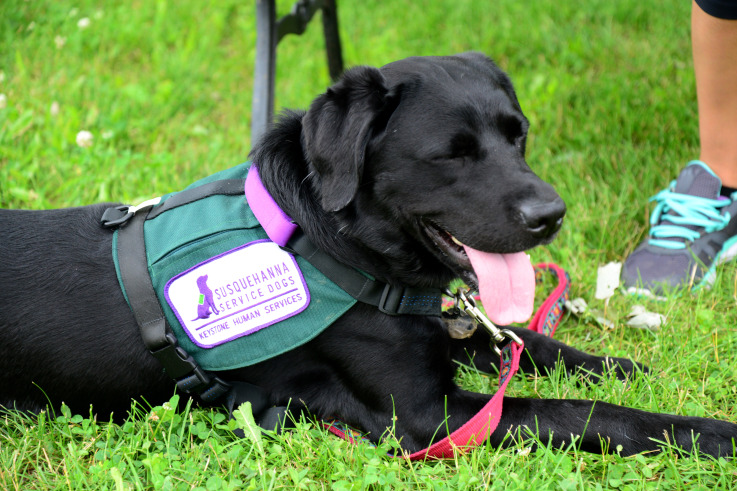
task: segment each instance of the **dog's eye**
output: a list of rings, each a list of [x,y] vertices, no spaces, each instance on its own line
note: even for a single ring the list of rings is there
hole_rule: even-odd
[[[527,126],[527,122],[514,117],[500,117],[499,120],[498,127],[509,142],[519,148],[524,152],[526,144]]]
[[[473,135],[466,133],[461,133],[454,135],[450,142],[450,159],[473,158],[478,158],[479,154],[479,144],[477,139]]]
[[[504,135],[505,135],[509,142],[515,144],[519,139],[525,135],[524,121],[514,117],[500,117],[499,128]]]

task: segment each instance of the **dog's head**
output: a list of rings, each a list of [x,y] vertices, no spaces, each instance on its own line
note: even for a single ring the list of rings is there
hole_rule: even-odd
[[[550,241],[559,229],[566,207],[551,186],[539,179],[529,168],[524,157],[528,123],[521,110],[509,78],[489,59],[478,52],[446,57],[414,57],[395,62],[380,68],[354,67],[315,101],[301,120],[301,152],[311,173],[309,181],[322,212],[336,225],[335,232],[361,246],[365,264],[376,265],[371,272],[389,281],[424,286],[440,286],[459,276],[471,284],[478,283],[466,250],[512,254]]]

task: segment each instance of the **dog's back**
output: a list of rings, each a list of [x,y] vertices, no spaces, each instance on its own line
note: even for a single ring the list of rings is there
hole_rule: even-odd
[[[122,411],[130,408],[130,392],[144,394],[152,391],[140,385],[151,385],[151,367],[156,363],[142,345],[135,322],[119,287],[111,256],[113,234],[100,226],[100,218],[107,205],[102,205],[44,211],[0,210],[0,334],[0,406],[36,411],[45,407],[48,401],[75,403],[84,392],[89,392],[88,400],[109,400],[109,407],[95,407],[100,411]],[[92,365],[79,357],[80,353],[99,351],[98,364]],[[101,386],[118,388],[115,392],[99,398],[99,390]],[[72,407],[84,415],[90,407]],[[115,380],[101,384],[106,378]]]

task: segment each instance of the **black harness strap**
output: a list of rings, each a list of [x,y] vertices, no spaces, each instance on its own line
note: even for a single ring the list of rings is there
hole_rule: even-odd
[[[326,253],[319,249],[298,229],[291,237],[284,249],[291,253],[300,255],[332,281],[354,298],[364,303],[377,306],[381,312],[391,315],[400,315],[405,314],[414,315],[441,316],[442,298],[441,291],[437,289],[422,288],[402,286],[395,286],[371,279],[354,268],[339,262]]]
[[[235,408],[246,402],[250,402],[254,418],[263,429],[278,430],[289,424],[287,407],[274,407],[270,405],[268,395],[258,386],[244,382],[227,382],[200,367],[192,356],[180,347],[176,337],[167,324],[149,274],[143,228],[145,221],[170,209],[216,194],[237,195],[243,193],[245,181],[240,178],[206,184],[177,194],[155,209],[147,208],[138,209],[135,213],[129,213],[129,207],[123,206],[108,208],[103,216],[102,224],[105,228],[118,228],[118,242],[117,249],[121,280],[145,345],[151,353],[161,364],[166,372],[176,383],[178,389],[188,394],[196,395],[206,403],[213,403],[225,395],[224,403],[231,417]]]
[[[140,210],[118,229],[118,240],[117,249],[121,279],[131,308],[138,324],[145,345],[153,355],[164,367],[168,375],[174,379],[181,390],[187,393],[197,394],[205,401],[212,401],[227,393],[231,386],[201,369],[194,359],[179,346],[175,336],[168,327],[150,278],[146,257],[143,229],[149,210]]]
[[[254,419],[264,429],[277,430],[289,423],[287,416],[287,407],[270,407],[268,396],[260,387],[244,382],[229,383],[202,369],[190,354],[179,346],[177,339],[167,324],[149,275],[146,257],[143,224],[151,215],[150,209],[140,209],[119,226],[117,250],[121,277],[129,303],[141,333],[145,345],[151,353],[162,365],[167,373],[176,382],[178,389],[188,394],[197,395],[206,403],[212,403],[227,395],[224,402],[231,417],[235,408],[246,401],[251,402]],[[179,205],[194,201],[202,197],[202,193],[197,193],[198,198],[180,201]],[[244,181],[240,180],[241,193]],[[231,189],[236,187],[231,183]]]
[[[190,189],[175,194],[167,199],[162,203],[151,210],[147,218],[148,219],[154,218],[164,212],[177,207],[200,200],[200,199],[214,195],[222,195],[235,196],[244,194],[245,183],[245,179],[229,179],[215,181]]]
[[[158,206],[150,210],[147,219],[154,218],[164,212],[176,207],[187,204],[212,195],[227,195],[232,196],[244,193],[245,179],[231,179],[215,181],[200,186],[177,193],[170,197]],[[126,205],[122,205],[106,209],[101,219],[102,226],[106,228],[113,228],[120,227],[133,217],[136,212],[140,210],[145,210],[144,205],[140,208]]]

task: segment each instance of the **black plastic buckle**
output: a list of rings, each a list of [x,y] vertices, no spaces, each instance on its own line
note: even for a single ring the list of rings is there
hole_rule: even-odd
[[[165,336],[166,343],[157,349],[150,349],[151,354],[160,362],[169,376],[176,380],[184,376],[192,373],[199,369],[199,367],[193,357],[180,347],[173,333],[167,332]]]
[[[163,365],[167,374],[174,379],[179,389],[188,394],[198,395],[204,402],[211,402],[218,399],[230,391],[231,386],[216,376],[210,374],[201,368],[190,354],[178,345],[175,335],[168,331],[165,336],[165,344],[159,349],[150,351],[155,358]]]
[[[198,395],[205,402],[210,403],[231,392],[233,388],[230,384],[222,380],[216,376],[212,376],[210,385]]]
[[[211,380],[208,374],[198,366],[196,366],[190,375],[176,381],[178,389],[189,394],[198,394],[208,387],[209,387]]]
[[[381,312],[390,315],[399,315],[399,310],[402,300],[405,295],[405,288],[401,287],[396,287],[388,284],[384,287],[378,307]]]
[[[134,212],[130,211],[131,206],[127,205],[121,205],[116,207],[107,208],[103,214],[101,221],[101,225],[106,228],[113,228],[121,226],[134,216]]]

